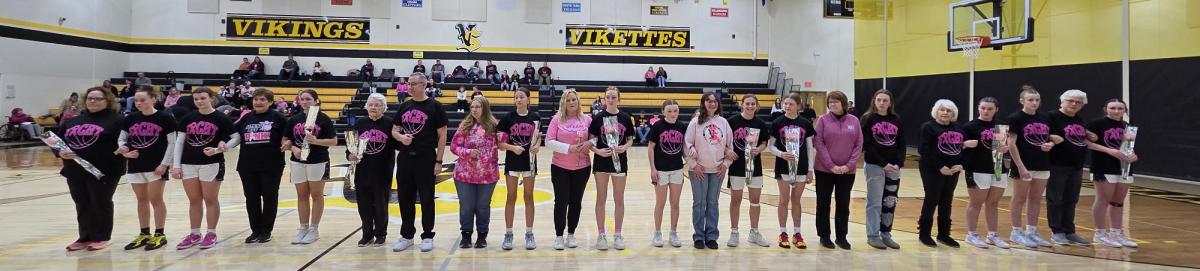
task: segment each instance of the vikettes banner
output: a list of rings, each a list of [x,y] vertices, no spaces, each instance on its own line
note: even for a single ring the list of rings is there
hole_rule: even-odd
[[[227,40],[285,41],[297,41],[347,43],[369,43],[370,22],[369,18],[308,16],[272,15],[228,14],[225,36]]]
[[[581,25],[567,24],[565,34],[565,47],[569,49],[623,50],[685,51],[689,51],[693,48],[690,42],[690,27],[653,27],[631,26],[591,25]]]

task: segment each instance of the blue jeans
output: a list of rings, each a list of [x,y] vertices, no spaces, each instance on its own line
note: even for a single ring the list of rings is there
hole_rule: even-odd
[[[657,77],[656,80],[659,88],[660,87],[665,87],[665,83],[666,79],[667,78],[659,76],[661,77]]]
[[[868,239],[878,239],[882,237],[890,237],[891,226],[894,218],[895,202],[896,204],[895,192],[898,187],[887,187],[889,191],[885,191],[885,184],[894,180],[898,183],[899,177],[899,172],[892,173],[888,173],[880,166],[868,163],[864,165],[864,170],[867,180],[866,217],[865,222]],[[889,205],[887,209],[883,207],[884,198],[889,195],[893,198],[888,200]],[[884,230],[881,233],[881,226]]]
[[[714,241],[718,239],[719,233],[717,226],[719,217],[719,203],[718,199],[722,181],[722,173],[705,173],[699,176],[695,175],[691,175],[691,185],[693,197],[692,212],[692,221],[694,230],[693,241]]]
[[[490,218],[491,200],[496,183],[488,184],[471,184],[460,182],[455,182],[456,189],[460,205],[460,228],[464,231],[476,231],[482,233],[488,232]]]
[[[132,97],[128,98],[122,98],[123,101],[125,105],[124,111],[126,112],[130,112],[134,111],[133,106],[134,108],[134,101]]]
[[[640,142],[644,143],[647,142],[647,137],[651,129],[647,126],[640,126],[636,128],[637,130],[637,134],[640,140]]]

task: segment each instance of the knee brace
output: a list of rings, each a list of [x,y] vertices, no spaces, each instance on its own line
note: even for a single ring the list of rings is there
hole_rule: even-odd
[[[1121,202],[1110,202],[1109,204],[1110,206],[1119,208],[1123,207],[1123,203]]]
[[[756,208],[760,207],[760,204],[758,203],[751,203],[748,205],[752,208]]]

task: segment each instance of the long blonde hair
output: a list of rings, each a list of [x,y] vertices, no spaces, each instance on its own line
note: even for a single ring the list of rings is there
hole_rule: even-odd
[[[574,95],[578,101],[579,96],[575,88],[566,88],[560,97],[559,106],[558,110],[556,114],[560,121],[565,121],[566,117],[567,109],[567,103],[566,103],[568,95]],[[582,106],[577,104],[576,115],[577,117],[582,118],[583,114]]]
[[[485,96],[480,95],[475,97],[471,103],[479,102],[482,112],[483,120],[476,119],[476,117],[469,113],[467,115],[460,124],[457,132],[462,132],[474,127],[476,125],[481,126],[485,131],[487,135],[492,136],[496,135],[496,129],[497,121],[492,114],[492,111],[490,107],[490,103]]]

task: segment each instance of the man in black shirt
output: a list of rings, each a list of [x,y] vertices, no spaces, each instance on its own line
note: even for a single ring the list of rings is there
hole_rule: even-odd
[[[1083,119],[1077,115],[1087,101],[1086,93],[1073,89],[1065,92],[1060,98],[1061,104],[1058,110],[1049,112],[1050,138],[1054,145],[1050,152],[1050,174],[1047,184],[1046,194],[1047,206],[1047,220],[1053,234],[1050,239],[1058,245],[1091,245],[1089,241],[1076,234],[1074,221],[1075,215],[1075,207],[1078,202],[1081,187],[1082,173],[1082,168],[1088,152],[1087,144],[1090,138],[1096,138],[1095,134],[1089,134]]]
[[[298,63],[294,60],[293,56],[289,55],[287,60],[283,64],[278,77],[279,80],[285,80],[290,81],[298,77],[299,72],[299,68]]]
[[[432,251],[433,247],[435,209],[433,193],[436,177],[442,171],[442,159],[446,143],[448,121],[444,110],[438,101],[430,97],[423,91],[410,91],[412,98],[400,105],[396,113],[391,134],[394,139],[400,142],[396,163],[396,183],[399,207],[402,219],[401,236],[394,246],[393,251],[400,252],[412,246],[415,228],[413,224],[415,213],[415,200],[419,199],[422,210],[422,231],[420,248],[422,252]],[[415,73],[409,76],[408,84],[411,90],[421,90],[426,88],[428,80],[424,74]]]

